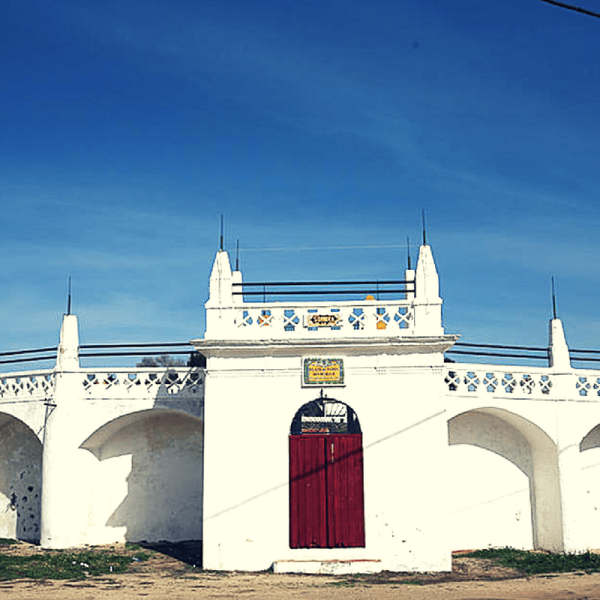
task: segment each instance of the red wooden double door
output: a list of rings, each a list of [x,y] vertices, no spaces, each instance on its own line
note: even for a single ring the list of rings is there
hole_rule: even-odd
[[[290,436],[290,548],[301,548],[365,547],[362,434],[307,434]]]

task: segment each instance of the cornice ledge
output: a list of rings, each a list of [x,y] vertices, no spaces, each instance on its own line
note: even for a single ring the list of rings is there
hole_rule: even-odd
[[[310,338],[278,339],[232,339],[228,340],[196,339],[190,341],[196,350],[208,357],[215,356],[224,356],[299,355],[303,355],[309,352],[334,353],[342,351],[352,354],[368,354],[385,353],[389,354],[430,353],[446,352],[459,339],[460,335],[444,335],[440,336],[383,337],[363,338],[326,338],[314,339]]]

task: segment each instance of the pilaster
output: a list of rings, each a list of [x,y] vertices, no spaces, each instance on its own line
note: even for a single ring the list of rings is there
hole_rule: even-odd
[[[557,449],[558,469],[561,500],[561,510],[564,552],[581,552],[588,549],[588,535],[582,503],[584,498],[584,488],[581,467],[580,437],[578,425],[573,418],[572,409],[572,402],[561,402],[557,407]]]

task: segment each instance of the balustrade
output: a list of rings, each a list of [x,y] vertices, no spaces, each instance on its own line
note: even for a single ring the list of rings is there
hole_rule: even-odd
[[[84,396],[88,398],[127,397],[149,397],[174,395],[195,397],[203,395],[204,377],[204,370],[196,368],[175,368],[169,367],[161,369],[115,369],[104,371],[92,370],[82,370],[81,379]]]
[[[332,304],[248,303],[234,309],[233,320],[233,329],[240,337],[270,337],[270,338],[343,335],[344,337],[361,336],[400,336],[413,334],[414,324],[414,316],[412,304],[406,301],[385,302],[371,301]]]
[[[591,399],[600,399],[600,373],[591,371],[582,374],[574,369],[572,374],[562,374],[558,375],[548,368],[529,369],[522,367],[516,367],[489,365],[466,365],[458,363],[445,369],[444,376],[444,381],[450,394],[473,395],[484,396],[488,394],[496,396],[504,396],[508,397],[523,396],[545,399],[551,399],[556,397],[556,377],[560,377],[563,382],[562,391],[567,393],[569,398],[574,400]]]
[[[546,398],[552,396],[553,386],[553,375],[548,371],[528,370],[520,367],[465,365],[456,364],[446,369],[444,379],[450,393],[486,395],[491,393],[495,396],[528,396]]]
[[[4,401],[18,399],[42,399],[52,395],[54,390],[54,375],[52,370],[18,373],[7,375],[0,375],[0,399]]]

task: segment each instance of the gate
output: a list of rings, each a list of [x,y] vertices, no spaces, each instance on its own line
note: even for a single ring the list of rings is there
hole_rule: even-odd
[[[320,400],[304,405],[294,420],[290,437],[290,548],[303,548],[365,547],[362,436],[355,413],[343,403]]]

